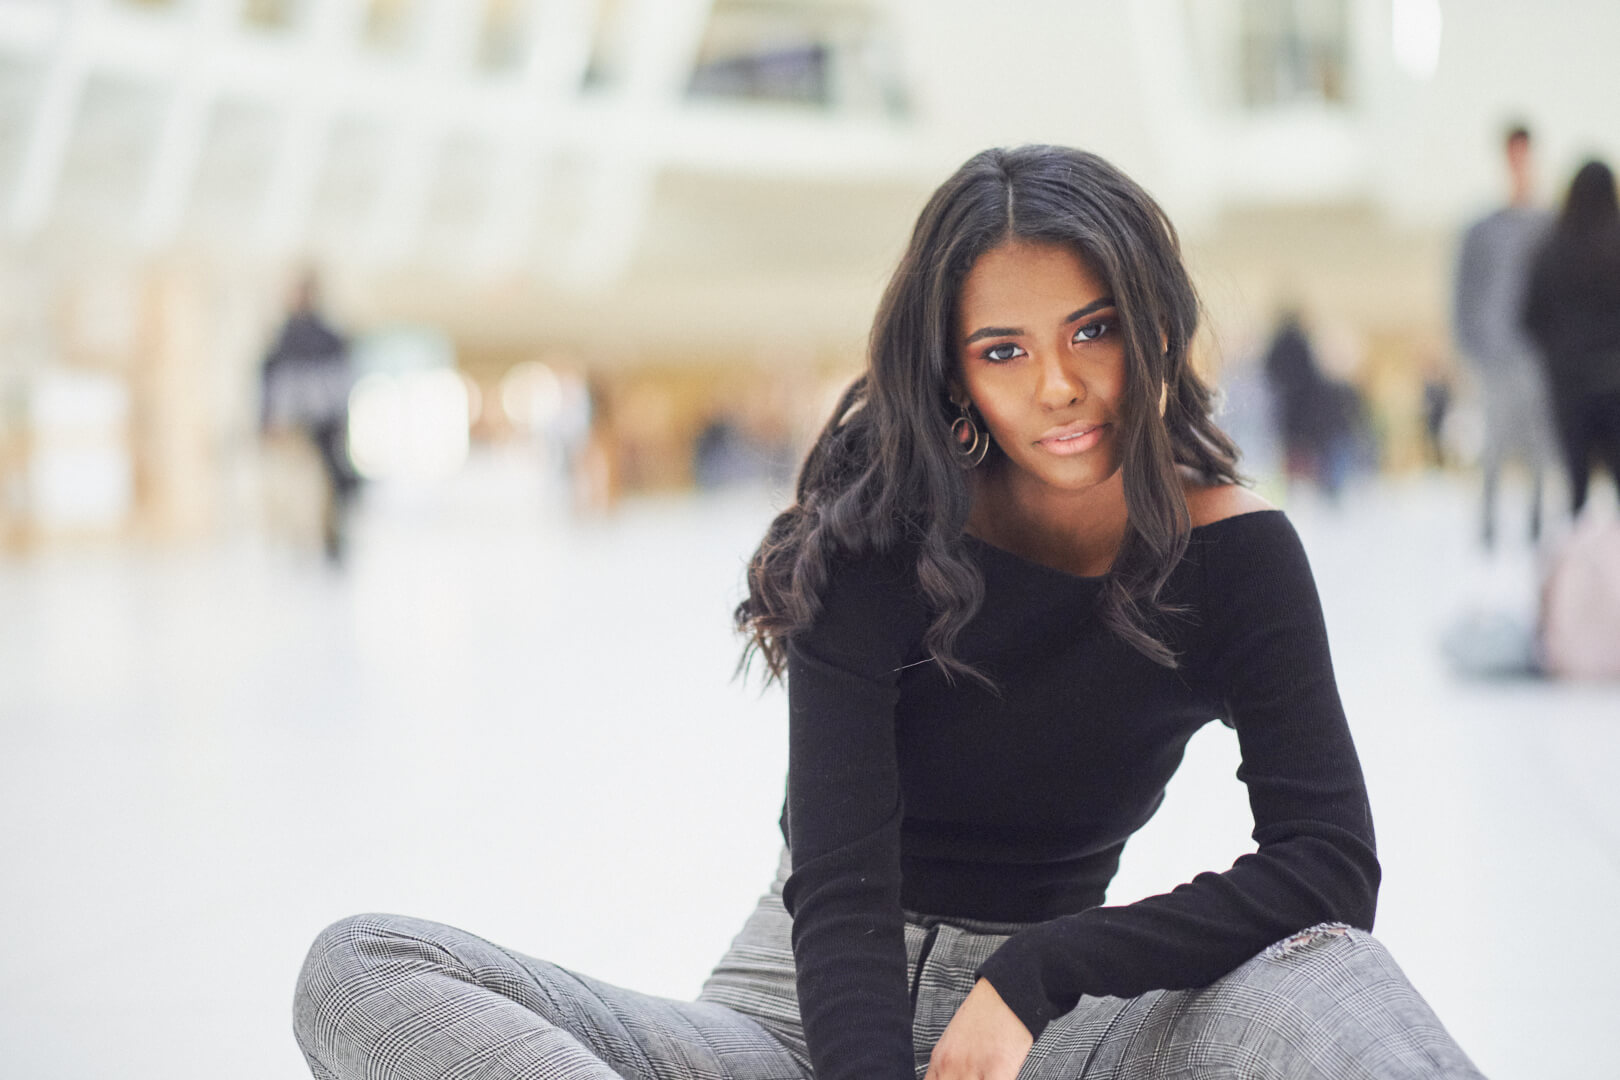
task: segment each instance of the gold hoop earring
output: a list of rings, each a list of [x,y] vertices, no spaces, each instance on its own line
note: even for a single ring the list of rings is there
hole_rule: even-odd
[[[958,464],[964,469],[973,469],[982,463],[988,452],[990,440],[987,434],[979,428],[972,418],[969,404],[958,405],[962,413],[951,424],[951,433],[955,444]]]

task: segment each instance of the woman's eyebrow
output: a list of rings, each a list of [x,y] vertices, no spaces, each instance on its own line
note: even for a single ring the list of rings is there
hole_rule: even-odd
[[[991,337],[1011,337],[1020,336],[1025,333],[1021,327],[982,327],[966,337],[963,342],[964,347],[978,340]],[[1104,296],[1087,304],[1068,315],[1063,321],[1066,324],[1074,322],[1096,311],[1115,306],[1115,300],[1110,296]]]
[[[1009,336],[1021,336],[1024,332],[1021,328],[1001,327],[984,327],[975,331],[964,340],[963,344],[967,345],[983,338]]]
[[[1073,312],[1065,318],[1064,323],[1071,323],[1092,313],[1102,309],[1115,306],[1114,298],[1110,296],[1103,296]]]

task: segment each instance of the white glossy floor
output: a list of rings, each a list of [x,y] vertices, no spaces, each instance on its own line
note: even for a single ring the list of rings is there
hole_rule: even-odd
[[[529,472],[510,462],[480,461],[437,499],[373,509],[361,523],[349,573],[331,574],[312,557],[245,539],[193,554],[66,554],[0,564],[0,1075],[28,1080],[290,1078],[304,1074],[288,1029],[290,987],[308,941],[329,920],[358,910],[397,910],[439,919],[613,980],[668,994],[691,995],[772,869],[785,750],[783,697],[734,683],[729,617],[744,560],[771,512],[761,495],[632,503],[612,522],[583,527],[547,522]],[[1471,552],[1471,498],[1456,483],[1431,479],[1362,490],[1337,511],[1309,502],[1290,506],[1317,566],[1346,698],[1372,791],[1386,871],[1378,931],[1460,1041],[1496,1080],[1620,1076],[1620,1043],[1603,1035],[1620,1009],[1614,903],[1620,886],[1620,688],[1468,683],[1450,678],[1437,658],[1436,635],[1470,596],[1524,603],[1530,591],[1524,552],[1487,564]],[[1161,814],[1134,843],[1113,901],[1160,890],[1246,850],[1247,821],[1232,735],[1215,725],[1198,738]]]

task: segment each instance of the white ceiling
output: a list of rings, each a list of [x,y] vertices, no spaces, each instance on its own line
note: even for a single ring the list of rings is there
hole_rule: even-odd
[[[1500,0],[1349,0],[1349,102],[1254,110],[1237,105],[1225,56],[1239,30],[1239,0],[1007,0],[848,0],[842,3],[723,0],[517,0],[527,62],[494,74],[476,66],[479,3],[414,0],[415,34],[390,52],[364,42],[366,0],[319,0],[293,30],[269,31],[241,20],[241,0],[7,0],[0,4],[0,219],[10,259],[72,266],[189,255],[213,264],[278,267],[310,253],[332,266],[376,317],[427,317],[435,311],[471,331],[518,339],[629,307],[674,315],[697,336],[728,332],[857,335],[923,197],[959,160],[985,145],[1045,140],[1085,145],[1117,160],[1162,198],[1189,237],[1219,246],[1241,216],[1277,206],[1374,216],[1399,236],[1443,234],[1496,195],[1496,135],[1509,116],[1536,124],[1549,194],[1583,152],[1620,152],[1613,42],[1620,41],[1620,4],[1601,0],[1537,7]],[[791,19],[858,37],[883,86],[821,108],[689,99],[682,92],[694,61]],[[1404,9],[1427,4],[1444,19],[1433,77],[1419,77],[1398,64],[1393,27]],[[610,78],[586,79],[609,56]]]

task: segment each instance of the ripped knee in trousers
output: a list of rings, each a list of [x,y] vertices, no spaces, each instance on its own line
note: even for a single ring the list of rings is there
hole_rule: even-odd
[[[1261,955],[1271,959],[1283,958],[1301,949],[1317,943],[1346,935],[1352,929],[1348,924],[1337,922],[1326,922],[1317,924],[1281,940],[1266,948]]]

